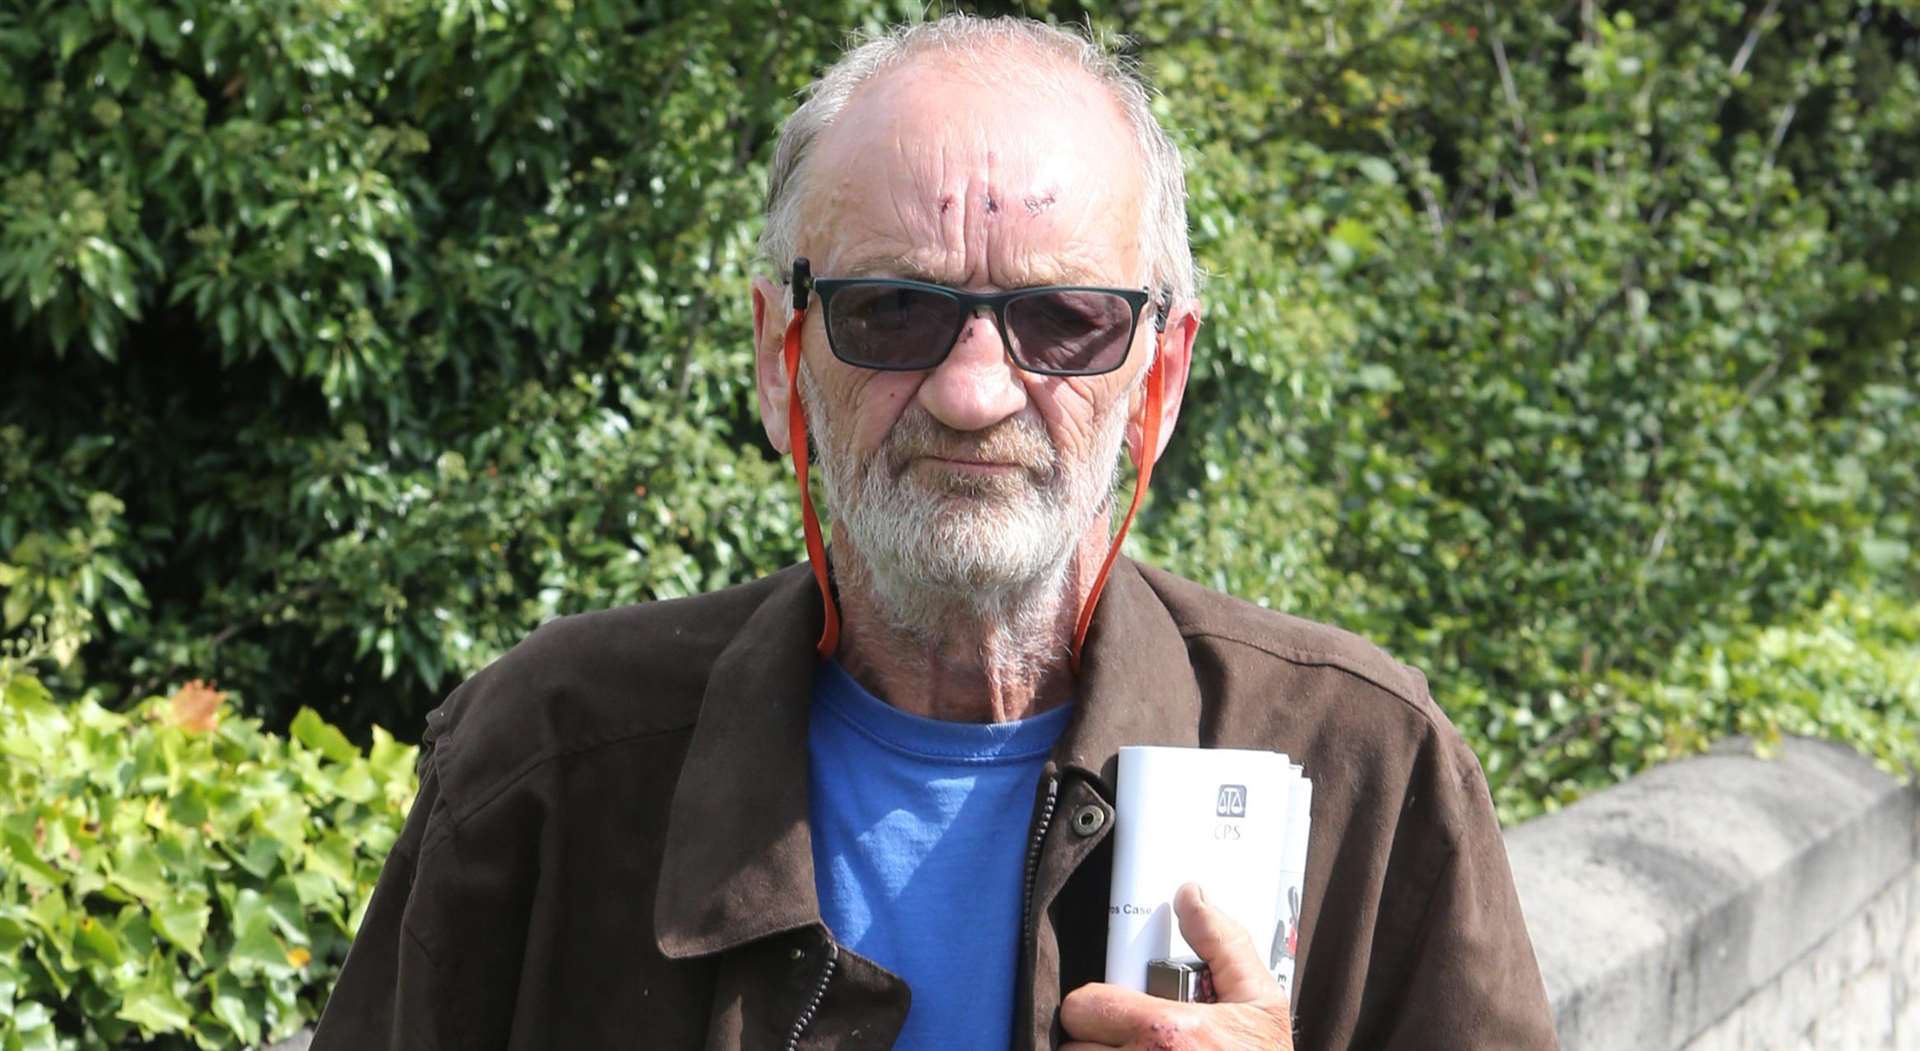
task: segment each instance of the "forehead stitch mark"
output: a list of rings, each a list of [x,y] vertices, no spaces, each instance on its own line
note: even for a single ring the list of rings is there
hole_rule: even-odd
[[[999,210],[999,203],[996,197],[989,193],[984,198],[984,206],[987,214],[996,214]]]
[[[1034,195],[1028,195],[1023,200],[1023,204],[1029,215],[1038,215],[1053,206],[1057,199],[1054,192],[1048,191],[1044,196]]]
[[[950,194],[940,198],[938,209],[940,214],[944,215],[948,213],[956,202],[955,197]]]

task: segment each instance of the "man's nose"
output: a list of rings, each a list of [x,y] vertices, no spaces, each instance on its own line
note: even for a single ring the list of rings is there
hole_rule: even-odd
[[[942,423],[958,431],[984,430],[1023,410],[1028,397],[1021,374],[1009,357],[993,319],[982,310],[971,315],[945,360],[927,376],[916,394],[921,406]]]

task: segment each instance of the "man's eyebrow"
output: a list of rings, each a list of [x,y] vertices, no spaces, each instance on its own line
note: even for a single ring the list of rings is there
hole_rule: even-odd
[[[889,255],[857,260],[843,268],[835,277],[895,277],[935,284],[950,285],[956,284],[911,257],[903,255]],[[1065,263],[1056,267],[1041,269],[1040,273],[1047,280],[1029,280],[1012,287],[1030,287],[1048,285],[1076,285],[1107,286],[1114,284],[1085,266],[1073,263]]]
[[[857,260],[843,268],[841,274],[835,276],[856,277],[882,276],[904,278],[932,283],[940,283],[932,272],[909,256],[901,255],[886,255]]]

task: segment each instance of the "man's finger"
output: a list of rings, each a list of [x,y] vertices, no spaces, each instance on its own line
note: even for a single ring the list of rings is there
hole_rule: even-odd
[[[1170,1002],[1117,986],[1104,983],[1091,983],[1073,990],[1062,1002],[1060,1010],[1061,1025],[1070,1039],[1114,1046],[1122,1046],[1132,1041],[1150,1015],[1167,1007]]]
[[[1278,985],[1246,930],[1225,913],[1207,903],[1198,883],[1187,883],[1176,892],[1173,905],[1182,936],[1211,969],[1217,998],[1221,1002],[1248,1002],[1263,999],[1278,992]]]

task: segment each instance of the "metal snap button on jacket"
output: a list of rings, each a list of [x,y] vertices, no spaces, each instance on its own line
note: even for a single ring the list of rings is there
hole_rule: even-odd
[[[1075,811],[1071,822],[1073,830],[1080,836],[1088,837],[1098,833],[1104,826],[1108,817],[1103,807],[1090,803],[1082,806]]]

